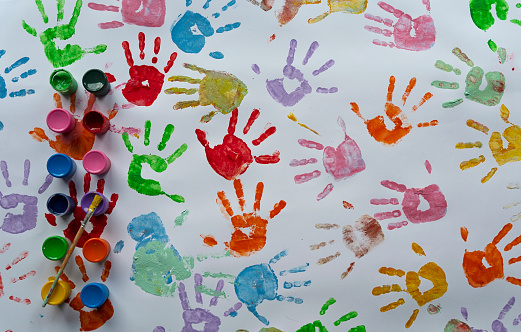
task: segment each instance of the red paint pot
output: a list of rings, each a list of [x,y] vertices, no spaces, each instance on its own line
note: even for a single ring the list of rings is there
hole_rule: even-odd
[[[89,111],[84,115],[82,123],[85,129],[90,132],[94,134],[102,134],[108,131],[110,124],[110,120],[106,116],[99,112],[95,111]]]

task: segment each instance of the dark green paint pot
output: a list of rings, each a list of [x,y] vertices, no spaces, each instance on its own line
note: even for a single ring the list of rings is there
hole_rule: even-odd
[[[91,69],[84,74],[82,81],[84,88],[91,93],[99,97],[104,96],[108,94],[110,90],[110,84],[107,77],[104,72],[98,69]]]

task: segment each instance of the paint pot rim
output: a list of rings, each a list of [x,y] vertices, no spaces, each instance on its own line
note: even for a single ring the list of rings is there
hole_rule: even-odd
[[[49,157],[47,164],[47,169],[50,174],[55,177],[61,178],[65,178],[74,174],[76,170],[76,165],[70,156],[60,153],[56,153]],[[63,163],[63,166],[67,167],[69,171],[65,172],[60,171],[61,166],[54,170],[53,167],[56,166],[56,161]]]
[[[109,118],[102,113],[98,111],[94,110],[92,110],[86,113],[85,113],[82,120],[82,124],[85,129],[86,130],[91,133],[96,134],[102,134],[108,131],[108,130],[110,126],[110,122]],[[94,120],[99,120],[101,121],[98,121],[103,123],[100,127],[96,128],[92,127],[94,126],[89,125],[89,122],[92,123],[93,119],[90,119],[94,116],[98,118]]]
[[[99,150],[91,150],[85,154],[82,161],[84,169],[91,174],[98,175],[103,174],[109,171],[111,165],[110,160],[106,155],[106,154]],[[98,164],[102,163],[102,165]]]
[[[66,281],[62,280],[58,280],[58,281],[51,295],[47,304],[54,305],[58,305],[66,301],[70,297],[71,291],[71,286]],[[42,288],[41,293],[42,300],[44,300],[46,297],[54,281],[55,280],[48,280]]]
[[[96,263],[100,262],[106,259],[110,252],[110,244],[107,240],[99,238],[91,238],[84,243],[82,250],[84,258],[91,262]],[[101,255],[100,256],[101,252],[92,247],[97,245],[103,247],[105,250],[105,254]]]
[[[49,83],[53,89],[65,95],[70,95],[77,91],[77,82],[73,75],[70,72],[63,68],[58,68],[53,71],[49,77]],[[53,80],[59,73],[64,73],[69,76],[70,80],[69,84],[66,88],[62,89],[61,90]]]
[[[82,197],[80,201],[80,205],[84,212],[87,213],[91,203],[92,203],[95,194],[101,196],[102,200],[92,215],[96,216],[104,214],[108,209],[109,205],[108,199],[102,194],[98,192],[94,191],[89,191]]]
[[[92,308],[98,308],[104,304],[108,298],[109,294],[109,290],[107,286],[103,284],[99,283],[89,283],[83,287],[80,293],[80,299],[83,304],[87,307]],[[98,298],[91,298],[91,294],[92,295]]]
[[[42,252],[45,257],[50,260],[56,261],[57,260],[61,260],[66,254],[68,250],[69,245],[68,241],[64,237],[56,235],[57,236],[51,236],[44,240],[44,241],[42,245]],[[63,250],[61,254],[55,256],[50,254],[45,245],[49,246],[53,246],[55,250],[57,245],[62,247],[57,249]]]
[[[76,121],[73,116],[70,112],[62,108],[54,108],[47,114],[46,121],[47,125],[52,132],[61,133],[66,133],[72,131],[76,125]],[[67,125],[62,125],[60,126],[57,122],[61,121],[55,118],[58,113],[62,114],[68,121]]]

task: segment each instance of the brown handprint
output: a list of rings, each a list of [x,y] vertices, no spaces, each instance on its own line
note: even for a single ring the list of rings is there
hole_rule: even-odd
[[[408,121],[407,117],[400,107],[395,105],[393,102],[393,94],[395,86],[395,76],[390,77],[385,110],[386,115],[394,124],[394,128],[390,130],[386,127],[383,116],[379,115],[372,119],[368,120],[364,118],[361,114],[358,104],[354,102],[350,103],[353,112],[359,116],[364,122],[370,135],[377,141],[385,145],[394,145],[410,132],[413,127]],[[402,97],[402,106],[406,106],[405,105],[409,96],[416,84],[416,78],[413,77],[410,81]],[[426,92],[418,104],[412,107],[412,111],[415,111],[433,96],[431,92]],[[418,123],[416,127],[421,127],[436,126],[438,123],[437,119],[432,121],[423,123]]]

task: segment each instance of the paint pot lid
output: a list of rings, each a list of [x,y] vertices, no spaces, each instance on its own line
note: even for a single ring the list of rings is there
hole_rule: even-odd
[[[69,298],[71,292],[71,288],[69,284],[63,280],[59,280],[54,289],[49,299],[48,304],[53,305],[57,305],[62,303]],[[41,295],[43,301],[46,297],[52,285],[54,280],[50,280],[42,286]]]
[[[50,174],[56,177],[64,177],[68,175],[72,168],[74,163],[70,157],[64,154],[57,153],[53,155],[48,159],[47,164],[47,169]]]
[[[90,308],[97,308],[104,304],[108,297],[109,293],[107,286],[99,283],[91,283],[84,286],[80,293],[80,299],[84,305]]]
[[[64,109],[60,108],[55,108],[48,113],[46,120],[48,126],[52,131],[60,133],[71,131],[74,127],[75,121],[71,113]]]
[[[46,239],[43,243],[42,247],[42,251],[45,257],[51,260],[59,260],[63,258],[66,254],[68,249],[68,243],[66,239],[60,236],[51,236]]]
[[[104,260],[108,256],[110,249],[110,244],[105,240],[98,238],[91,238],[84,243],[83,248],[83,255],[88,261],[96,263]]]
[[[102,90],[107,83],[108,85],[108,81],[107,77],[104,72],[98,69],[91,69],[86,72],[83,77],[82,81],[84,88],[91,92],[96,92]]]
[[[101,174],[106,169],[107,163],[107,157],[102,151],[96,150],[91,150],[84,155],[83,161],[83,165],[86,171],[92,174]]]

